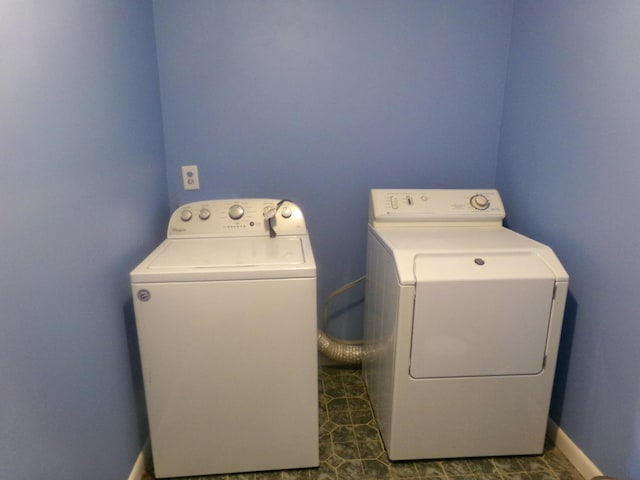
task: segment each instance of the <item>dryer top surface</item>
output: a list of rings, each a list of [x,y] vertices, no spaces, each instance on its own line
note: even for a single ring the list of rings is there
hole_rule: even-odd
[[[529,252],[539,257],[553,273],[558,281],[568,281],[568,275],[553,252],[548,246],[501,226],[476,227],[451,227],[379,228],[369,225],[369,236],[378,240],[394,258],[401,284],[416,284],[415,263],[416,257],[426,254],[433,255],[437,254],[460,255],[466,256],[473,255],[480,257],[487,254],[496,255]]]

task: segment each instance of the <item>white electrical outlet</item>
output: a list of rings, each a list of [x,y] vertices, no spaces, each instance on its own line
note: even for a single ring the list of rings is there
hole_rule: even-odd
[[[198,169],[197,165],[186,165],[181,167],[182,173],[183,182],[183,186],[184,190],[196,190],[200,188],[199,184]]]

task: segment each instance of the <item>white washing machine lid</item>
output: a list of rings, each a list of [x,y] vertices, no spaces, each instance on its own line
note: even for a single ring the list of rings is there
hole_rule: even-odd
[[[369,225],[369,230],[381,243],[394,258],[400,284],[405,285],[415,285],[419,280],[415,265],[416,258],[423,254],[468,254],[481,256],[488,254],[511,254],[519,252],[528,252],[534,254],[552,273],[557,281],[568,281],[568,275],[553,251],[547,246],[520,234],[501,226],[443,227],[415,227],[380,228]],[[527,275],[526,269],[521,274]]]
[[[130,273],[131,281],[135,283],[150,282],[169,282],[292,278],[307,278],[316,276],[316,267],[308,236],[304,235],[291,235],[293,236],[259,237],[178,238],[166,240]]]

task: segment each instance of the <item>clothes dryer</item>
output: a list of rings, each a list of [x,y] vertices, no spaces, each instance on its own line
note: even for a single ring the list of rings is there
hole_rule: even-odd
[[[175,211],[169,221],[167,239],[130,273],[150,430],[151,446],[156,477],[174,477],[236,472],[313,467],[319,464],[316,322],[316,266],[302,212],[295,203],[269,199],[213,200],[187,204]]]
[[[539,454],[543,448],[569,276],[550,248],[502,226],[505,212],[497,190],[372,190],[370,196],[365,307],[365,335],[369,350],[363,364],[365,380],[387,451],[391,460]]]

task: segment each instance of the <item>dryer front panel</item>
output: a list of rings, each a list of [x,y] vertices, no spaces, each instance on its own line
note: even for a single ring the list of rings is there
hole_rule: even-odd
[[[464,377],[539,374],[543,369],[555,277],[546,265],[537,255],[527,252],[502,254],[482,253],[420,255],[415,258],[416,292],[411,349],[410,375],[414,378]]]

